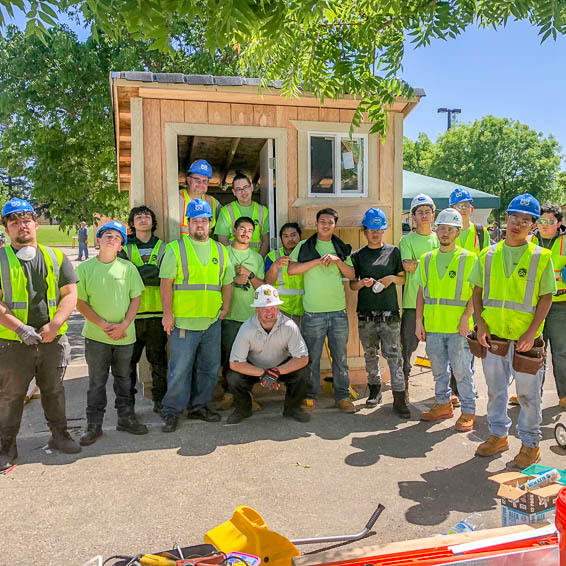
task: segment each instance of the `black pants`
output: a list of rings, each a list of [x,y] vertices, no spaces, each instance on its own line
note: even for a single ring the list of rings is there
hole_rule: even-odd
[[[403,362],[403,371],[405,379],[409,378],[411,370],[411,358],[418,346],[419,341],[416,336],[415,332],[416,328],[416,309],[404,309],[403,312],[401,322],[401,338]]]
[[[167,390],[167,335],[162,326],[162,319],[158,317],[150,317],[152,318],[135,319],[136,338],[130,363],[130,375],[131,385],[130,394],[133,402],[135,401],[137,378],[137,365],[141,358],[142,353],[145,347],[147,360],[151,366],[152,380],[152,398],[154,402],[161,403]]]
[[[48,425],[52,430],[66,428],[65,399],[63,380],[70,356],[70,346],[66,335],[59,335],[52,342],[29,346],[17,341],[0,339],[0,437],[16,437],[20,427],[26,394],[30,383],[34,377],[41,392],[41,402]]]
[[[110,369],[114,378],[113,385],[116,398],[115,403],[119,418],[127,418],[133,414],[134,406],[130,394],[130,388],[129,367],[134,345],[112,345],[85,338],[85,355],[89,372],[89,387],[87,395],[87,407],[86,412],[88,424],[102,424],[107,403],[106,386]]]
[[[243,323],[238,321],[222,319],[221,324],[221,361],[222,375],[218,382],[224,389],[225,391],[229,391],[232,393],[229,382],[227,380],[227,374],[229,370],[229,360],[232,346],[235,339],[240,328]]]
[[[310,371],[307,366],[295,372],[279,376],[279,380],[286,385],[286,393],[284,403],[284,412],[291,412],[298,410],[306,394],[310,381]],[[232,370],[228,370],[227,378],[231,391],[234,395],[235,407],[237,411],[243,414],[251,414],[252,410],[252,401],[251,392],[254,384],[260,381],[260,377],[246,375]]]

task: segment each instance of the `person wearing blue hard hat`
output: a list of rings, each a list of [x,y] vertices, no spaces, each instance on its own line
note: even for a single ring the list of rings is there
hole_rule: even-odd
[[[235,274],[228,252],[222,244],[210,239],[210,226],[213,210],[204,199],[192,199],[187,205],[188,235],[168,244],[160,269],[161,289],[161,298],[163,309],[162,326],[170,337],[169,344],[170,356],[168,370],[167,391],[162,401],[161,414],[163,419],[162,432],[173,432],[177,427],[179,418],[186,409],[189,418],[212,422],[220,422],[221,416],[209,408],[217,381],[221,354],[221,320],[225,318],[229,310],[232,294],[231,284]]]
[[[409,418],[410,412],[405,400],[405,385],[400,334],[400,317],[396,285],[403,285],[405,281],[405,274],[398,247],[383,242],[384,232],[388,227],[385,213],[380,208],[369,208],[362,219],[363,232],[367,240],[367,245],[351,255],[356,278],[349,283],[351,290],[358,291],[357,305],[358,329],[365,356],[365,365],[368,376],[369,395],[366,401],[367,407],[376,407],[381,401],[382,395],[381,391],[382,387],[379,359],[379,348],[387,361],[390,371],[393,396],[393,409],[400,417]]]
[[[513,198],[506,211],[507,232],[505,240],[482,251],[468,279],[474,286],[473,301],[477,331],[475,354],[481,357],[488,390],[488,414],[489,438],[477,448],[476,455],[487,457],[508,450],[508,435],[512,422],[507,413],[510,383],[514,379],[520,406],[517,430],[522,443],[521,449],[513,461],[514,468],[522,469],[540,461],[540,449],[542,410],[541,390],[544,374],[544,345],[541,334],[556,288],[551,252],[527,240],[528,236],[540,215],[540,205],[532,195],[527,193]]]
[[[148,433],[147,427],[137,421],[130,392],[130,363],[136,338],[134,320],[140,305],[144,284],[135,266],[130,262],[117,256],[127,239],[126,229],[122,223],[114,220],[106,223],[98,229],[99,254],[78,266],[77,271],[79,278],[77,308],[86,320],[82,333],[85,339],[85,357],[88,365],[89,381],[86,412],[87,426],[80,440],[82,446],[92,445],[102,434],[102,426],[107,403],[106,386],[111,368],[114,381],[115,405],[118,415],[117,430],[139,435]]]
[[[33,207],[24,199],[12,198],[2,208],[2,222],[11,241],[11,245],[0,248],[0,471],[7,469],[13,465],[17,457],[16,437],[19,432],[26,394],[34,377],[40,390],[45,416],[52,435],[48,442],[49,447],[65,453],[80,453],[80,446],[68,435],[63,380],[68,362],[70,348],[66,333],[66,321],[74,310],[77,299],[76,284],[78,280],[70,261],[60,250],[36,243],[38,225]]]
[[[188,222],[187,207],[192,199],[204,199],[208,203],[212,211],[210,230],[213,231],[219,214],[222,207],[218,200],[207,194],[209,183],[213,175],[212,167],[209,162],[203,159],[200,159],[193,162],[188,169],[186,177],[186,188],[180,189],[179,200],[181,218],[180,227],[181,235],[188,235]]]
[[[456,241],[456,245],[474,253],[475,255],[479,255],[480,251],[490,245],[490,241],[489,234],[486,227],[478,224],[471,223],[471,215],[474,210],[472,197],[469,191],[464,188],[460,187],[453,190],[449,197],[449,205],[460,213],[462,220],[462,227],[459,235]]]

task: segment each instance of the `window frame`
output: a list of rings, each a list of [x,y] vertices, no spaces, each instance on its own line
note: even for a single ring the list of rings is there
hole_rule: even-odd
[[[307,197],[310,198],[359,198],[368,196],[369,178],[369,135],[366,133],[355,133],[350,137],[348,132],[307,130],[307,170],[308,176]],[[334,185],[340,189],[331,193],[312,193],[311,156],[311,137],[334,137],[334,143],[333,170],[334,178]],[[341,151],[342,143],[342,138],[359,139],[363,140],[363,164],[362,187],[362,191],[342,191],[341,184],[342,155]],[[358,174],[358,186],[360,181]]]

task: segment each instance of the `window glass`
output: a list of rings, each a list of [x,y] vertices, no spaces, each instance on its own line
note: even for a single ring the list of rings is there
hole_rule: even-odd
[[[313,135],[310,139],[311,187],[311,193],[316,194],[334,194],[334,170],[335,136],[327,137]]]
[[[341,137],[341,190],[350,193],[363,193],[364,165],[364,150],[363,146],[364,140],[361,138],[354,138],[353,140],[348,137]]]

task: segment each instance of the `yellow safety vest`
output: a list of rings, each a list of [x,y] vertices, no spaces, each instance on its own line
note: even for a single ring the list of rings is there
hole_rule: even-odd
[[[484,236],[484,242],[483,240],[484,247],[480,249],[480,243],[479,238],[477,233],[477,229],[476,224],[470,223],[470,228],[465,242],[461,242],[460,235],[456,240],[456,245],[474,253],[476,257],[480,254],[481,250],[489,246],[490,242],[490,236],[485,226],[479,226],[483,232]]]
[[[142,293],[140,306],[136,318],[140,319],[145,318],[149,318],[163,315],[163,310],[160,295],[160,287],[156,286],[146,286]],[[166,245],[162,240],[158,240],[152,251],[147,264],[159,267],[166,249]],[[127,244],[124,249],[128,258],[134,265],[139,266],[145,265],[136,244]]]
[[[27,325],[29,303],[27,278],[16,255],[11,246],[0,248],[0,281],[2,288],[3,296],[2,300],[11,311],[13,315]],[[57,310],[60,299],[59,280],[60,271],[63,260],[63,252],[54,248],[38,245],[39,249],[43,254],[47,269],[47,275],[46,279],[47,287],[46,295],[48,307],[49,319],[52,320]],[[15,332],[0,325],[0,338],[22,342]],[[62,335],[68,330],[65,322],[59,330],[58,334]]]
[[[290,276],[287,271],[287,266],[284,266],[278,270],[277,278],[274,285],[278,290],[280,298],[283,302],[280,308],[283,312],[291,315],[302,316],[304,312],[303,305],[304,286],[303,283],[303,274]],[[280,248],[271,252],[266,256],[274,262],[285,254],[283,246]]]
[[[248,247],[259,253],[261,245],[261,232],[267,208],[262,205],[258,205],[258,202],[253,202],[253,212],[251,217],[254,222],[254,231]],[[230,230],[229,241],[234,240],[233,229],[235,221],[242,216],[238,203],[233,201],[221,209],[220,214],[224,214],[226,221],[229,222]]]
[[[551,249],[553,266],[557,289],[557,294],[553,296],[553,302],[561,302],[566,301],[566,283],[564,283],[562,275],[562,270],[566,265],[566,246],[564,242],[565,236],[559,236],[554,242]],[[528,240],[537,245],[540,245],[539,240],[535,235],[529,235]]]
[[[192,200],[188,193],[187,189],[181,189],[180,193],[183,198],[183,203],[181,213],[181,222],[180,227],[181,235],[187,235],[187,237],[189,233],[188,224],[188,218],[186,215],[186,211],[188,203]],[[212,210],[212,214],[210,226],[211,233],[216,224],[216,209],[218,202],[211,196],[205,193],[204,200],[210,205]]]
[[[461,318],[472,295],[473,286],[467,281],[477,257],[473,252],[457,247],[445,273],[442,278],[438,278],[437,260],[439,249],[426,253],[424,259],[420,262],[421,278],[423,283],[424,311],[424,324],[426,332],[449,333],[458,333],[458,328]]]
[[[222,282],[227,263],[227,250],[223,245],[213,240],[209,240],[211,247],[209,260],[206,266],[202,265],[194,249],[190,238],[184,237],[168,244],[173,250],[177,259],[177,274],[173,284],[173,299],[172,308],[174,317],[189,318],[215,318],[222,306]]]
[[[503,256],[503,241],[482,251],[479,258],[483,269],[484,277],[484,283],[482,296],[484,309],[482,316],[490,332],[502,338],[517,340],[525,333],[533,320],[539,299],[540,280],[551,258],[552,253],[530,242],[510,277],[505,275]],[[544,322],[536,331],[536,337],[542,333]]]

